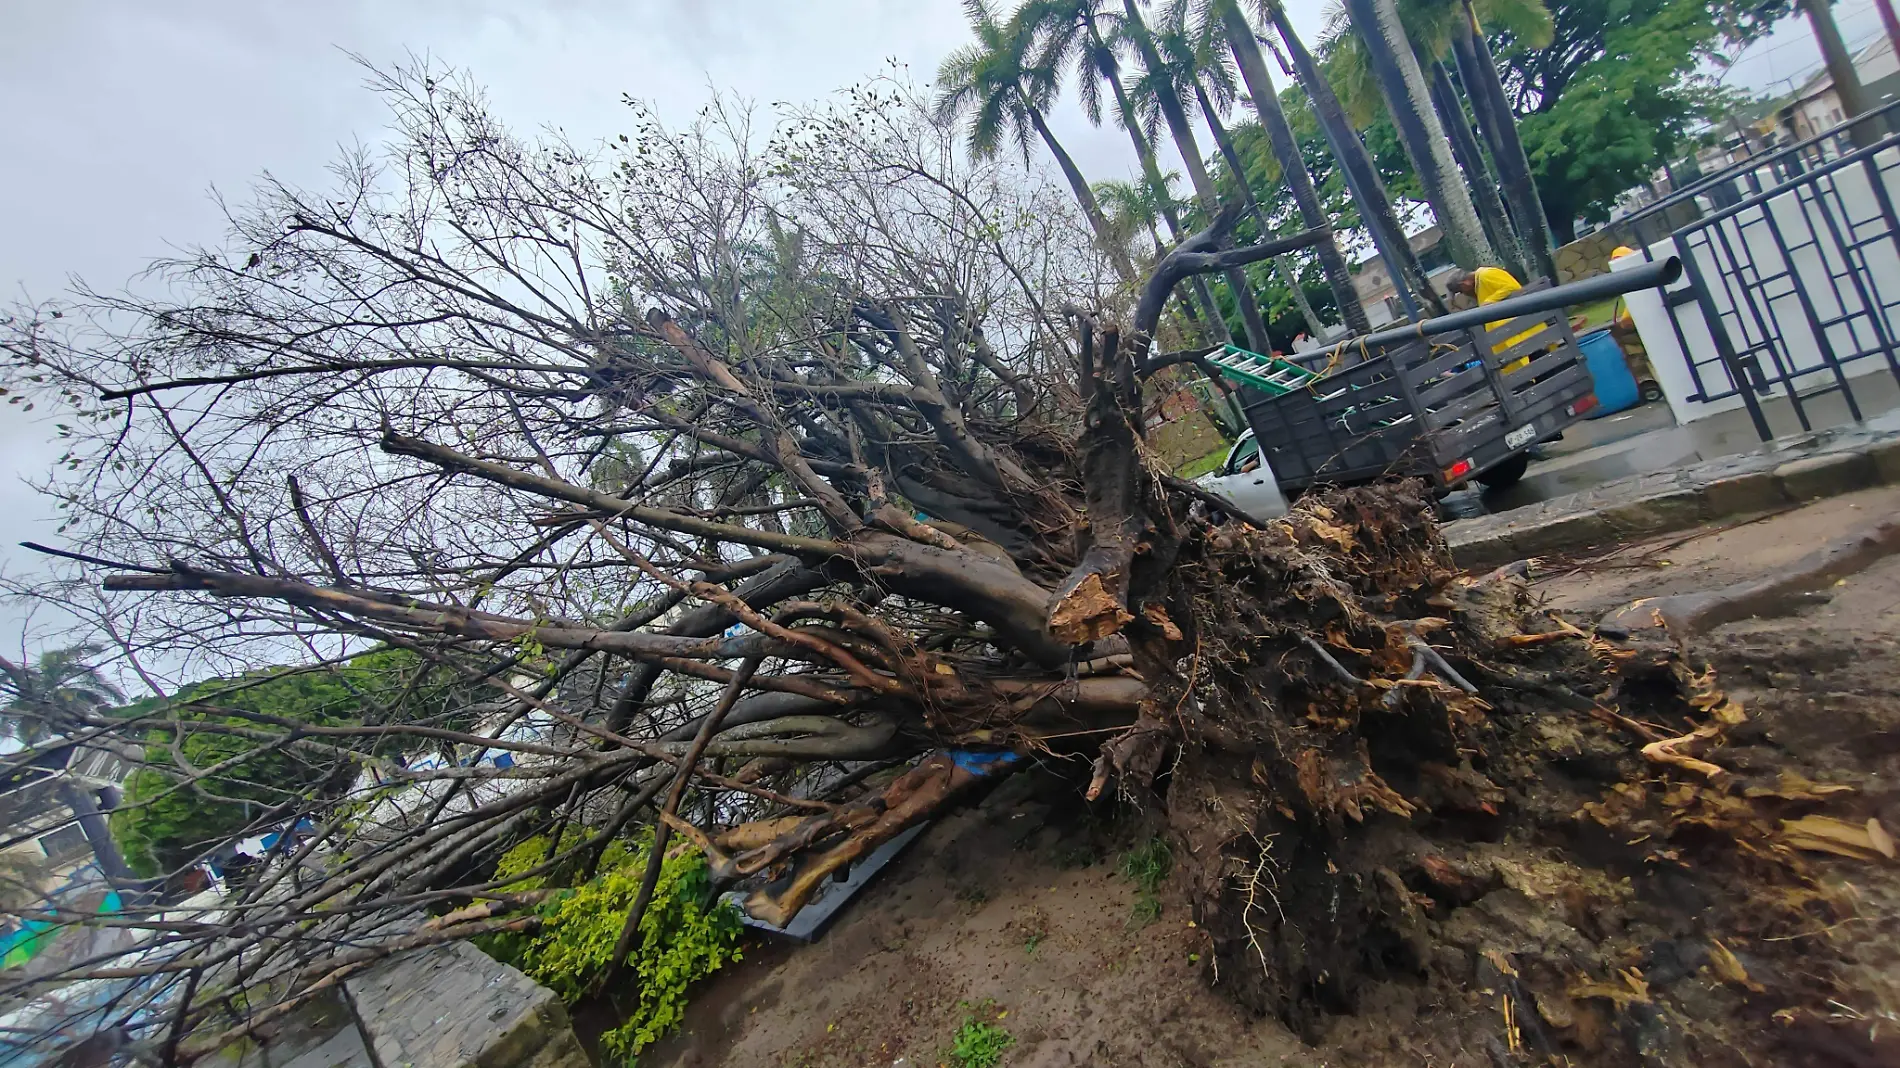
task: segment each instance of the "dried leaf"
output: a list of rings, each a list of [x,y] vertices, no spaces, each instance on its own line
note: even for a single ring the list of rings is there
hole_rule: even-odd
[[[1856,788],[1843,784],[1814,783],[1796,772],[1784,770],[1780,774],[1778,784],[1773,787],[1754,787],[1745,791],[1746,796],[1753,798],[1773,797],[1791,800],[1821,800],[1833,794],[1851,792]]]
[[[1723,981],[1740,986],[1757,993],[1765,992],[1765,987],[1750,978],[1745,967],[1735,955],[1719,940],[1711,940],[1710,966],[1715,975]]]
[[[1584,982],[1572,985],[1566,993],[1572,998],[1599,998],[1612,1001],[1620,1007],[1630,1004],[1641,1004],[1650,1002],[1646,981],[1633,969],[1625,969],[1617,973],[1622,982]]]
[[[1825,816],[1811,815],[1797,820],[1781,820],[1780,840],[1786,845],[1796,849],[1826,853],[1861,860],[1893,859],[1894,842],[1876,820],[1860,825]]]
[[[1343,552],[1352,550],[1356,544],[1351,533],[1347,528],[1330,524],[1315,518],[1308,521],[1308,527],[1315,536],[1333,544]]]

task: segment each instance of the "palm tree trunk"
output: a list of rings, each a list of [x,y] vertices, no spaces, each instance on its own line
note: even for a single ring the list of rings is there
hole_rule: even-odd
[[[1098,246],[1109,258],[1117,273],[1126,284],[1134,285],[1139,279],[1126,250],[1113,239],[1112,232],[1088,183],[1073,160],[1048,127],[1040,111],[1019,91],[1022,103],[1038,133],[1056,160],[1093,230]]]
[[[1432,290],[1394,212],[1390,198],[1366,148],[1346,116],[1340,102],[1288,18],[1282,5],[1276,0],[1266,7],[1278,35],[1288,50],[1295,78],[1308,94],[1320,127],[1345,177],[1361,217],[1405,302],[1433,315],[1445,313],[1441,297]]]
[[[1141,134],[1134,110],[1119,77],[1105,76],[1106,80],[1111,87],[1122,122],[1132,141],[1145,179],[1155,194],[1173,244],[1178,245],[1186,236],[1178,213],[1165,185],[1152,147]],[[1207,327],[1213,340],[1231,344],[1232,336],[1220,314],[1204,275],[1196,275],[1191,282],[1192,291],[1201,307]],[[1094,22],[1091,18],[1088,24],[1093,43],[1100,49],[1102,41]],[[1165,252],[1157,236],[1157,261]]]
[[[1197,101],[1228,169],[1234,176],[1245,207],[1255,220],[1262,240],[1271,237],[1275,232],[1246,179],[1244,167],[1230,136],[1218,116],[1201,83],[1197,80],[1195,86]],[[1283,255],[1273,259],[1276,272],[1288,287],[1310,333],[1317,338],[1323,333],[1323,328],[1287,263],[1289,256]]]
[[[1315,250],[1344,322],[1352,333],[1369,333],[1370,324],[1351,279],[1349,268],[1331,232],[1331,222],[1324,211],[1287,120],[1250,25],[1233,0],[1225,0],[1220,5],[1224,31],[1283,176],[1308,229],[1324,228],[1328,233]],[[1305,296],[1296,284],[1294,288],[1305,313]]]
[[[1402,144],[1420,180],[1455,261],[1469,269],[1495,259],[1451,152],[1447,137],[1431,105],[1429,89],[1399,18],[1396,0],[1344,0],[1354,27],[1358,32]]]
[[[1163,77],[1154,78],[1157,101],[1180,153],[1201,206],[1210,218],[1220,213],[1219,200],[1179,98]],[[1240,313],[1249,344],[1257,352],[1270,352],[1270,340],[1255,296],[1243,270],[1234,268],[1226,271],[1225,275]],[[1126,19],[1147,70],[1159,73],[1164,67],[1134,0],[1123,0]]]
[[[1483,35],[1478,30],[1473,11],[1467,1],[1459,31],[1453,38],[1454,56],[1480,128],[1498,168],[1503,195],[1529,260],[1528,267],[1554,284],[1558,281],[1554,261],[1551,232],[1529,165],[1527,155],[1517,131],[1514,115]]]
[[[1482,151],[1473,133],[1459,93],[1442,63],[1433,61],[1430,71],[1432,100],[1440,122],[1448,134],[1454,160],[1464,174],[1486,236],[1503,264],[1518,278],[1525,278],[1524,259],[1517,236],[1510,222]]]
[[[1276,273],[1283,285],[1287,287],[1305,325],[1307,334],[1316,339],[1324,336],[1325,327],[1306,295],[1289,256],[1281,255],[1273,258],[1272,262]]]

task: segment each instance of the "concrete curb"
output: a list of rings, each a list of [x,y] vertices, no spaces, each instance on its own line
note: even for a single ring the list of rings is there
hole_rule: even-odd
[[[1444,531],[1458,565],[1470,569],[1489,568],[1526,557],[1685,529],[1704,523],[1842,494],[1877,485],[1900,483],[1900,430],[1850,426],[1780,438],[1755,452],[1719,458],[1668,471],[1628,477],[1526,507],[1446,524]]]

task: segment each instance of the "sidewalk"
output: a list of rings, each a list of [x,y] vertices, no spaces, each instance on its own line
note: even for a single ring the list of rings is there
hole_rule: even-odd
[[[1489,512],[1502,513],[1628,477],[1653,473],[1764,448],[1745,410],[1739,408],[1682,427],[1676,424],[1667,405],[1657,401],[1597,420],[1584,421],[1567,430],[1563,440],[1544,445],[1545,460],[1533,463],[1523,479],[1510,489],[1486,494],[1482,501]],[[1876,423],[1900,406],[1900,387],[1889,374],[1882,373],[1854,378],[1853,388],[1863,416]],[[1818,428],[1854,426],[1852,416],[1839,394],[1827,394],[1804,402],[1811,424]],[[1792,406],[1783,394],[1761,398],[1764,414],[1773,432],[1793,438],[1804,435]]]
[[[1526,557],[1687,528],[1710,520],[1769,511],[1789,504],[1832,496],[1878,484],[1900,483],[1900,410],[1891,410],[1864,423],[1786,435],[1762,446],[1743,413],[1729,413],[1685,427],[1659,428],[1595,445],[1553,460],[1554,479],[1574,478],[1586,488],[1508,510],[1448,524],[1443,528],[1458,563],[1465,568],[1489,567]],[[1736,451],[1737,429],[1726,424],[1728,414],[1738,415],[1749,451]],[[1631,471],[1621,477],[1596,478],[1619,463]],[[1856,389],[1863,398],[1874,391]]]

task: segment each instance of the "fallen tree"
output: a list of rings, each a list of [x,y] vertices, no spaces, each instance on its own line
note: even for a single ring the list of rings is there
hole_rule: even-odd
[[[87,570],[62,596],[119,640],[126,663],[162,691],[164,676],[307,654],[334,663],[369,645],[406,650],[465,701],[317,724],[158,702],[132,718],[77,711],[52,726],[70,738],[164,749],[147,766],[187,794],[270,754],[337,769],[324,792],[250,783],[251,833],[303,825],[223,915],[165,928],[161,954],[87,962],[71,974],[183,982],[165,1056],[189,1061],[246,1032],[228,1008],[247,989],[251,1021],[280,1013],[398,946],[533,927],[519,880],[596,865],[610,844],[647,825],[657,838],[614,959],[625,959],[673,833],[702,849],[715,879],[752,881],[752,913],[783,923],[828,875],[961,796],[1006,754],[1087,766],[1087,792],[1164,805],[1198,920],[1211,935],[1210,978],[1310,1035],[1374,983],[1439,967],[1516,991],[1519,1005],[1473,1035],[1557,1053],[1568,1038],[1519,1034],[1540,993],[1587,1005],[1622,966],[1609,939],[1560,959],[1533,946],[1458,944],[1434,918],[1515,877],[1486,843],[1542,833],[1588,804],[1618,834],[1640,819],[1619,785],[1662,773],[1709,781],[1707,754],[1736,713],[1674,649],[1617,647],[1540,613],[1516,578],[1459,576],[1416,484],[1318,494],[1272,524],[1217,523],[1149,454],[1141,401],[1171,293],[1182,280],[1273,256],[1280,244],[1229,248],[1226,216],[1164,258],[1138,294],[1115,289],[1061,197],[1005,164],[963,162],[946,130],[890,85],[863,88],[845,112],[798,115],[759,148],[743,117],[719,114],[680,134],[635,111],[635,132],[598,153],[508,136],[459,82],[418,69],[382,77],[398,123],[389,164],[350,160],[343,189],[318,197],[271,185],[225,247],[167,265],[175,301],[93,295],[80,307],[17,316],[6,344],[21,386],[59,393],[75,413],[65,470],[48,485],[68,510],[66,556]],[[500,857],[538,835],[550,843],[542,864],[495,876]],[[1664,696],[1641,717],[1616,710],[1629,678]],[[229,737],[215,768],[185,758],[194,734]]]

